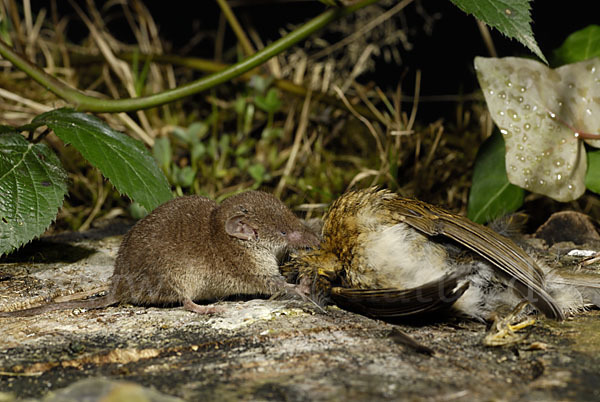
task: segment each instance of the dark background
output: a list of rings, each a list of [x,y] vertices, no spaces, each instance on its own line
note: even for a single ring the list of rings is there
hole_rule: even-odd
[[[434,23],[431,36],[422,29],[423,19],[415,13],[414,3],[408,6],[405,13],[409,26],[414,19],[414,35],[411,39],[415,46],[412,51],[402,53],[406,66],[388,65],[382,62],[377,64],[377,77],[388,79],[395,85],[395,78],[403,68],[422,70],[423,93],[434,94],[455,93],[472,81],[472,60],[476,55],[489,56],[474,18],[465,14],[448,0],[420,1],[421,6],[431,15],[439,13],[441,18]],[[566,2],[539,0],[531,3],[534,35],[543,53],[550,60],[554,49],[560,46],[568,35],[591,24],[600,24],[600,16],[597,11],[598,2],[593,0],[577,0]],[[214,1],[206,1],[189,3],[185,2],[145,2],[159,25],[163,38],[172,44],[174,51],[185,44],[194,33],[194,29],[215,29],[220,11]],[[250,5],[234,7],[234,11],[243,19],[248,18],[264,39],[274,40],[280,37],[279,30],[291,23],[299,24],[317,15],[325,9],[318,1],[278,2],[243,1]],[[509,39],[492,29],[493,38],[499,56],[533,56],[531,52],[517,41]],[[211,41],[205,41],[195,50],[206,58],[212,55]],[[230,30],[226,37],[231,41],[236,40]],[[184,7],[193,3],[197,7]]]
[[[474,56],[489,56],[474,18],[465,14],[448,0],[421,0],[413,3],[406,8],[404,14],[411,31],[410,41],[415,45],[411,51],[401,51],[403,64],[399,65],[378,60],[374,73],[363,75],[361,81],[373,80],[383,88],[394,89],[403,75],[402,84],[408,94],[413,88],[414,73],[418,68],[422,71],[421,92],[422,96],[470,93],[478,88],[472,66]],[[551,61],[553,50],[560,46],[568,35],[591,24],[600,23],[599,15],[595,10],[598,2],[591,0],[574,0],[566,2],[537,0],[531,2],[534,36],[547,59]],[[178,53],[198,31],[215,32],[218,23],[220,11],[215,1],[186,2],[180,1],[144,1],[160,29],[160,35],[168,45],[167,52]],[[303,1],[231,0],[234,11],[242,22],[250,21],[265,43],[279,38],[281,29],[307,21],[324,10],[325,6],[317,1]],[[73,42],[81,42],[89,33],[67,1],[57,1],[59,15],[70,17],[68,35]],[[536,57],[517,41],[508,39],[492,28],[492,36],[499,56],[515,56]],[[118,14],[119,7],[112,7],[106,22],[113,35],[121,41],[135,43],[128,26]],[[212,59],[214,55],[214,37],[209,34],[190,51],[187,55]],[[416,11],[416,5],[422,7],[430,15],[438,15],[429,34],[423,28],[423,19]],[[236,39],[229,29],[226,35],[226,47],[231,47]],[[47,1],[32,2],[34,10],[43,7],[50,8]],[[99,9],[107,2],[97,1]],[[426,107],[419,112],[429,114]],[[84,2],[79,2],[85,10]]]

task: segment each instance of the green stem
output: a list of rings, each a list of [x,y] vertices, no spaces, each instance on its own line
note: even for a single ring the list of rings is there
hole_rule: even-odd
[[[160,55],[144,54],[142,56],[153,62],[162,63],[168,63],[193,69],[208,73],[213,73],[221,71],[229,67],[229,65],[199,58],[177,56],[165,54]],[[276,87],[288,93],[298,97],[303,98],[307,95],[308,89],[291,81],[283,79],[274,79],[272,84]],[[341,109],[346,109],[344,103],[338,98],[319,91],[313,90],[312,95],[314,100],[328,104]],[[361,105],[354,105],[355,110],[364,116],[370,119],[377,119],[374,113],[367,108]],[[76,55],[72,60],[86,63],[99,61],[100,56],[80,55]],[[116,57],[129,61],[133,60],[133,53],[117,53]],[[253,76],[252,72],[247,72],[237,77],[247,81]]]
[[[0,40],[0,55],[12,63],[48,90],[70,103],[78,110],[94,112],[123,112],[150,108],[162,105],[208,89],[232,79],[258,66],[324,27],[333,21],[352,13],[359,9],[371,4],[379,0],[363,0],[348,7],[329,9],[289,34],[267,46],[260,51],[240,62],[224,70],[179,87],[152,95],[141,97],[112,100],[102,99],[86,95],[78,90],[72,88],[55,78],[47,74],[42,70],[17,54],[5,43]]]

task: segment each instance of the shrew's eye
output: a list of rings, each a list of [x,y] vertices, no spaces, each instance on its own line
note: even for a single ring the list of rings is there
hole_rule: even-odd
[[[284,236],[288,233],[285,231],[280,231],[280,234]]]

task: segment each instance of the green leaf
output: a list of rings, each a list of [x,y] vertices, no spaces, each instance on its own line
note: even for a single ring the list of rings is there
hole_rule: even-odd
[[[55,218],[67,192],[67,175],[57,157],[46,144],[33,144],[29,142],[12,128],[0,127],[0,168],[0,210],[0,255],[6,254],[43,233]]]
[[[219,138],[219,149],[222,155],[227,155],[231,150],[231,136],[228,134],[222,134]]]
[[[261,136],[263,139],[271,141],[282,137],[283,135],[283,128],[282,128],[276,127],[278,128],[266,128],[262,131]]]
[[[278,91],[274,88],[270,88],[266,96],[255,96],[255,103],[259,108],[268,113],[273,113],[277,112],[280,108],[282,103],[279,97]]]
[[[587,60],[596,57],[600,57],[600,26],[596,25],[591,25],[570,35],[559,48],[554,51],[554,60],[555,65],[562,65]]]
[[[165,137],[156,138],[152,149],[154,158],[158,164],[165,174],[168,174],[172,156],[171,144],[169,138]]]
[[[250,166],[249,166],[247,171],[250,175],[256,182],[260,183],[264,180],[265,174],[266,171],[264,166],[261,164],[254,164]]]
[[[202,143],[200,142],[193,145],[192,146],[190,154],[192,163],[195,164],[206,154],[206,146]]]
[[[504,142],[499,132],[495,130],[493,135],[485,141],[479,149],[475,164],[472,185],[469,196],[468,211],[468,218],[477,223],[484,223],[516,210],[523,204],[524,190],[514,185],[509,183],[506,173],[504,156],[505,150]]]
[[[209,130],[209,126],[205,122],[200,121],[192,123],[189,127],[187,131],[188,135],[188,143],[192,144],[193,143],[197,142],[205,137]]]
[[[244,97],[238,96],[235,101],[234,105],[234,109],[236,112],[236,114],[241,115],[243,114],[246,107],[246,100]]]
[[[171,199],[172,195],[167,179],[158,167],[149,151],[144,147],[142,143],[114,130],[94,116],[68,109],[58,109],[37,116],[31,123],[49,126],[66,144],[72,144],[91,164],[99,169],[111,182],[120,193],[125,194],[143,206],[150,211],[159,205]]]
[[[328,6],[335,7],[339,5],[338,2],[338,0],[318,0],[322,3]]]
[[[585,184],[588,189],[596,193],[600,194],[600,151],[587,152],[588,163],[588,167],[585,179]]]
[[[138,203],[136,202],[132,202],[129,207],[129,213],[132,218],[137,220],[141,219],[147,215],[148,213],[146,209]]]
[[[254,89],[257,94],[264,94],[269,86],[270,86],[274,78],[270,76],[268,77],[264,77],[259,75],[255,75],[251,77],[251,78],[248,84],[249,87]]]
[[[530,4],[530,0],[451,0],[454,4],[466,13],[471,14],[488,25],[495,28],[508,37],[516,39],[531,50],[535,54],[547,64],[547,61],[534,38],[531,27]]]
[[[510,57],[498,59],[477,57],[474,62],[478,77],[491,116],[503,135],[506,145],[507,174],[510,182],[531,191],[549,196],[561,202],[573,200],[582,195],[585,190],[585,177],[587,163],[583,141],[594,147],[600,147],[600,140],[593,138],[600,128],[600,80],[600,58],[562,66],[553,70],[534,60]]]
[[[248,104],[243,118],[243,132],[245,133],[249,133],[252,129],[253,119],[254,121],[255,109],[254,104]]]
[[[185,166],[185,167],[178,169],[176,175],[175,180],[176,178],[176,184],[180,186],[185,188],[190,187],[193,183],[196,176],[196,170],[189,166]]]

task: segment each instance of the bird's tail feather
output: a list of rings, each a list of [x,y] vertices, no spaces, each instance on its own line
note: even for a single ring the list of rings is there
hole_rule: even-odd
[[[463,280],[463,274],[447,275],[420,286],[409,289],[351,289],[335,287],[331,291],[331,298],[340,306],[374,318],[385,319],[394,319],[449,309],[454,303],[468,289],[470,282]]]
[[[595,307],[600,308],[600,274],[589,272],[564,270],[556,269],[547,273],[546,282],[547,280],[547,287],[550,292],[555,298],[562,309],[568,313],[572,313],[583,310],[590,307]]]

